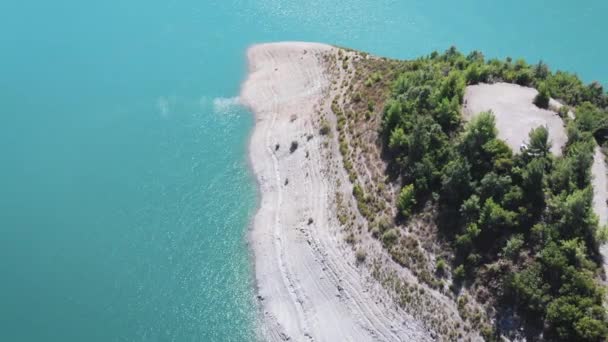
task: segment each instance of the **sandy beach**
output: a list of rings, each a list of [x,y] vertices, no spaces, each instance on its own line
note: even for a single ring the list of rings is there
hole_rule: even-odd
[[[390,303],[380,286],[374,283],[364,267],[357,266],[352,248],[346,244],[333,208],[337,180],[348,182],[345,172],[338,164],[337,139],[319,135],[319,113],[324,112],[330,116],[326,101],[332,94],[328,77],[323,64],[323,55],[336,53],[336,49],[327,45],[307,43],[276,43],[252,46],[248,51],[249,75],[242,88],[241,99],[255,114],[255,126],[250,142],[250,160],[261,191],[260,207],[254,219],[250,237],[254,258],[258,297],[263,316],[262,329],[263,339],[271,341],[422,341],[431,339],[420,323]]]

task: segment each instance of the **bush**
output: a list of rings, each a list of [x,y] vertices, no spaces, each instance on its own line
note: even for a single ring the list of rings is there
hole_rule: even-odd
[[[488,342],[494,341],[498,341],[498,339],[494,336],[496,335],[492,326],[486,324],[480,329],[480,333],[484,340]]]
[[[382,235],[382,241],[385,246],[389,247],[391,246],[397,241],[398,237],[398,234],[397,229],[393,228],[388,230]]]
[[[596,240],[599,244],[603,244],[608,243],[608,226],[603,226],[596,231]]]
[[[454,269],[453,273],[453,277],[456,281],[460,281],[464,280],[466,274],[465,269],[463,265],[460,265]]]
[[[355,184],[353,187],[353,188],[352,192],[356,200],[359,202],[365,201],[365,195],[360,185],[359,184]]]
[[[436,268],[436,273],[441,276],[445,274],[446,266],[446,265],[445,261],[441,258],[440,257],[437,261]]]
[[[577,106],[583,99],[584,86],[581,80],[576,75],[565,72],[558,71],[554,75],[548,76],[546,82],[548,87],[552,93],[552,96],[563,101],[567,104],[573,106]]]
[[[503,253],[507,258],[512,259],[516,259],[519,254],[524,244],[524,239],[522,234],[516,234],[515,236],[511,237],[503,248]]]
[[[398,207],[401,215],[406,219],[410,217],[412,213],[412,209],[416,202],[415,197],[415,192],[414,185],[410,184],[402,188],[398,200]]]
[[[563,119],[569,118],[568,113],[570,111],[570,107],[565,105],[562,105],[558,110],[558,115]]]
[[[366,259],[367,254],[365,250],[361,248],[359,248],[356,252],[356,259],[358,263],[361,263],[365,261]]]
[[[326,135],[330,133],[331,129],[331,127],[328,121],[327,120],[323,120],[321,123],[321,127],[319,132],[320,132],[321,135]]]
[[[292,142],[290,146],[290,153],[292,153],[296,151],[298,147],[298,142],[296,141],[292,141]]]
[[[391,223],[387,217],[385,216],[381,216],[377,221],[377,227],[379,232],[382,233],[383,233],[391,228]]]

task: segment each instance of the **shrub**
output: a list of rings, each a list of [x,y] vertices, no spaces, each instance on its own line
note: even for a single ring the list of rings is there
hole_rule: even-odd
[[[323,120],[321,123],[321,127],[319,132],[320,132],[321,135],[326,135],[330,133],[331,129],[331,127],[328,121],[327,120]]]
[[[385,246],[389,247],[393,245],[396,241],[397,241],[398,237],[397,229],[393,228],[388,230],[382,235],[382,241]]]
[[[480,330],[480,333],[484,340],[489,342],[492,341],[498,341],[498,339],[494,336],[496,335],[492,326],[490,325],[484,324]]]
[[[550,74],[549,68],[548,68],[547,64],[542,61],[538,61],[540,62],[534,67],[534,76],[539,79],[541,80],[545,80]]]
[[[370,112],[373,112],[375,105],[376,104],[372,101],[368,101],[368,103],[367,107]]]
[[[405,218],[409,218],[412,213],[412,209],[416,202],[415,197],[415,192],[414,185],[410,184],[402,188],[398,200],[398,207],[401,215]]]
[[[596,231],[596,241],[600,244],[604,244],[608,242],[608,226],[603,226]]]
[[[290,153],[292,153],[296,151],[298,147],[298,142],[296,141],[292,141],[292,142],[290,146]]]
[[[459,266],[455,268],[453,272],[453,276],[456,281],[462,281],[465,277],[466,274],[465,269],[463,265],[459,265]]]
[[[568,112],[570,111],[570,107],[565,105],[562,105],[558,110],[558,115],[563,119],[569,118],[568,117]]]
[[[441,276],[441,275],[445,274],[446,265],[445,261],[441,258],[439,258],[436,265],[436,273]]]
[[[359,248],[356,252],[356,259],[358,263],[361,263],[365,261],[366,259],[367,254],[365,250],[361,248]]]
[[[558,99],[562,100],[569,105],[576,106],[582,101],[584,86],[581,80],[576,75],[565,72],[558,71],[553,75],[547,77],[546,83],[552,93],[551,95]]]
[[[383,216],[379,218],[377,222],[377,227],[380,233],[383,233],[391,228],[391,223],[387,217],[385,216]]]
[[[508,240],[506,244],[503,248],[503,253],[507,258],[511,259],[515,259],[519,254],[524,244],[524,239],[522,234],[516,234]]]
[[[365,200],[365,195],[360,185],[359,184],[355,184],[353,187],[353,188],[352,192],[355,198],[358,202],[361,202]]]

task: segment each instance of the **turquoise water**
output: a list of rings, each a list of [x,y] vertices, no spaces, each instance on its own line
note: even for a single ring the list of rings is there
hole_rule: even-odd
[[[524,57],[530,61],[544,60],[552,66],[578,72],[586,80],[608,81],[606,32],[608,5],[605,1],[553,1],[548,8],[545,1],[460,1],[456,2],[376,0],[334,1],[257,0],[243,1],[127,1],[1,1],[0,6],[0,332],[0,341],[242,341],[253,340],[256,311],[253,293],[252,271],[245,236],[256,202],[255,184],[247,168],[246,143],[254,120],[234,103],[246,71],[243,51],[250,43],[281,40],[320,41],[362,49],[381,55],[406,58],[457,45],[461,50],[481,49],[489,56]]]

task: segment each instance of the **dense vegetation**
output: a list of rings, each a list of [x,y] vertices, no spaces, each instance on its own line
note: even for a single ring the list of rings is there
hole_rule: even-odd
[[[437,226],[455,250],[452,275],[456,292],[459,285],[484,284],[495,294],[497,305],[514,305],[525,323],[529,336],[543,335],[546,339],[569,341],[603,341],[608,335],[606,311],[602,304],[606,294],[598,281],[602,271],[598,247],[598,220],[592,211],[591,166],[596,142],[603,143],[608,120],[608,96],[597,82],[586,86],[574,75],[563,72],[552,73],[544,63],[530,65],[521,60],[484,60],[482,53],[474,52],[465,57],[453,48],[442,54],[434,53],[427,57],[409,62],[393,84],[391,97],[385,107],[382,130],[391,173],[401,179],[403,186],[397,200],[399,219],[405,222],[431,205],[437,213]],[[568,119],[567,109],[560,111],[567,125],[568,141],[562,157],[550,155],[550,137],[544,127],[533,128],[529,134],[529,149],[517,155],[498,137],[492,113],[483,113],[463,127],[460,112],[466,85],[499,81],[510,82],[539,89],[535,104],[547,108],[550,96],[568,104],[576,114],[576,120]],[[387,230],[381,240],[395,242],[394,230]],[[445,272],[445,262],[441,259],[437,266],[438,272]],[[486,338],[492,338],[492,333],[486,332]]]

